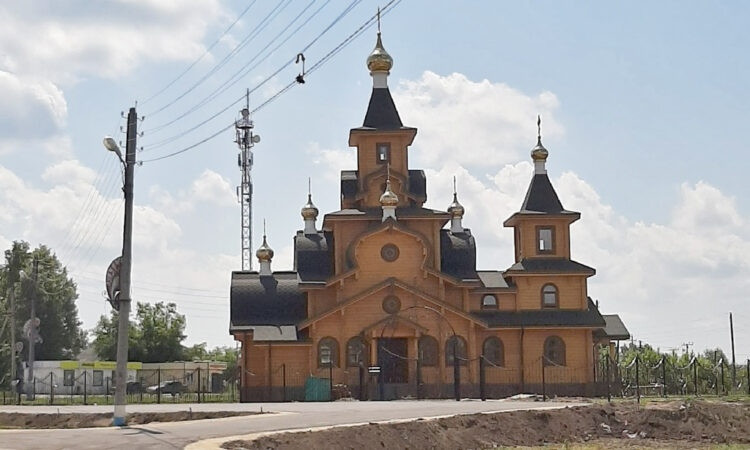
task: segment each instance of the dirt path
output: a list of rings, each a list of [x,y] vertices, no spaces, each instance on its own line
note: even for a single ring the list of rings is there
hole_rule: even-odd
[[[633,404],[598,405],[546,411],[526,411],[490,414],[479,414],[395,424],[375,424],[313,432],[289,433],[267,436],[251,441],[231,441],[222,446],[228,449],[296,449],[323,448],[333,450],[342,449],[446,449],[491,448],[499,446],[538,446],[557,443],[595,443],[594,448],[693,448],[705,445],[721,443],[750,444],[750,405],[742,403],[696,402],[675,401],[639,407]]]

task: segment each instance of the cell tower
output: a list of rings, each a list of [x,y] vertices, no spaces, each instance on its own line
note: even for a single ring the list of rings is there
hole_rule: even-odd
[[[253,133],[254,123],[250,120],[249,99],[249,88],[246,94],[246,107],[240,111],[240,117],[235,121],[236,135],[236,142],[239,148],[238,163],[241,173],[241,184],[237,188],[238,201],[241,205],[241,219],[242,271],[252,270],[251,250],[252,242],[252,193],[253,189],[251,173],[253,162],[253,154],[252,149],[254,145],[260,142],[260,136]]]

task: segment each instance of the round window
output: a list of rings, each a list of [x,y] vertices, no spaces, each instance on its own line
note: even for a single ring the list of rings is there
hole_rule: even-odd
[[[399,250],[397,246],[393,244],[385,244],[381,249],[381,256],[384,260],[388,262],[392,262],[399,258]]]
[[[394,314],[400,311],[401,307],[401,303],[399,298],[393,295],[388,295],[390,296],[385,297],[382,303],[382,307],[384,311],[390,314]]]

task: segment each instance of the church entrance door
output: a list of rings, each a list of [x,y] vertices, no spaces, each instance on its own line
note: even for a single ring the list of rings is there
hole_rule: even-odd
[[[378,364],[381,368],[380,377],[380,382],[382,385],[381,399],[392,399],[399,398],[407,394],[405,390],[408,386],[408,340],[405,338],[382,338],[378,340]]]

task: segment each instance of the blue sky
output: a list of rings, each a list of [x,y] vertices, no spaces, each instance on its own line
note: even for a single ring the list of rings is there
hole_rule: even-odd
[[[420,129],[410,153],[410,165],[428,172],[428,206],[443,209],[450,203],[451,177],[458,176],[459,197],[467,210],[464,224],[473,229],[479,247],[478,264],[481,269],[506,269],[512,262],[512,233],[500,224],[519,207],[532,172],[528,152],[535,143],[537,114],[542,114],[544,142],[550,153],[548,169],[565,207],[582,212],[582,220],[573,225],[573,258],[599,271],[589,282],[589,294],[600,301],[604,313],[620,313],[634,337],[668,350],[690,341],[700,348],[719,346],[729,351],[728,312],[734,312],[739,359],[750,358],[750,309],[745,305],[750,286],[750,203],[747,192],[744,126],[749,118],[748,6],[740,2],[574,2],[460,2],[404,0],[383,15],[383,43],[396,62],[388,81],[404,123]],[[221,35],[251,2],[212,0],[202,2],[142,0],[96,2],[52,0],[0,5],[4,26],[0,34],[0,166],[0,245],[18,238],[51,246],[70,269],[80,286],[79,310],[87,329],[109,308],[101,295],[106,264],[120,252],[122,206],[118,164],[100,145],[104,134],[123,139],[121,113],[138,101],[143,165],[136,169],[134,299],[175,301],[188,320],[188,342],[229,346],[227,297],[230,271],[240,266],[240,211],[233,191],[239,180],[232,130],[171,159],[146,162],[201,141],[233,121],[243,103],[232,104],[250,87],[252,109],[274,95],[302,70],[289,62],[351,4],[353,8],[304,52],[309,70],[387,2],[322,0],[276,2],[257,0],[226,35]],[[254,249],[265,217],[276,270],[292,268],[292,235],[303,226],[299,214],[311,176],[315,203],[324,213],[338,209],[338,170],[354,168],[354,150],[347,148],[348,129],[362,124],[372,82],[363,62],[375,43],[375,29],[370,27],[312,74],[253,115],[261,143],[255,146]],[[220,95],[211,95],[236,73],[237,82]],[[223,62],[247,35],[250,43]],[[190,132],[193,127],[225,108],[212,120]],[[159,96],[150,97],[185,73]],[[257,86],[281,67],[278,75]]]

